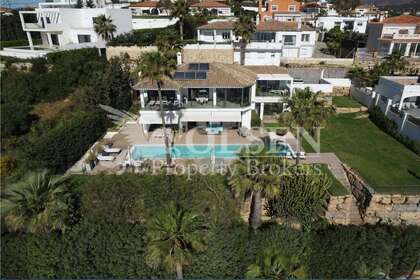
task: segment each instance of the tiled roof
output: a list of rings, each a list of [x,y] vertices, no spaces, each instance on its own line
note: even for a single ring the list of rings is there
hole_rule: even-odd
[[[216,29],[228,30],[233,29],[233,21],[215,21],[202,26],[198,27],[198,29],[203,30],[211,30]]]
[[[391,17],[384,20],[383,21],[382,23],[387,24],[420,24],[420,17],[409,15],[400,15],[402,16]]]
[[[147,0],[147,1],[136,3],[131,3],[129,7],[157,7],[158,1]]]
[[[173,80],[169,78],[165,79],[163,85],[162,89],[194,88],[206,87],[209,88],[241,88],[250,86],[254,84],[256,80],[256,73],[243,66],[237,64],[233,64],[211,63],[207,74],[207,78],[203,80]],[[139,81],[134,87],[136,89],[156,89],[157,87],[156,83],[152,83],[149,79],[144,79]],[[177,71],[186,72],[188,71],[188,64],[185,64],[178,66]]]
[[[204,1],[191,5],[191,7],[196,8],[225,8],[229,7],[229,6],[223,3],[217,1],[211,0],[204,0]]]

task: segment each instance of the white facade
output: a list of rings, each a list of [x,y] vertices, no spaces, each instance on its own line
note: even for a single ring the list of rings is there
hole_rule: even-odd
[[[366,33],[367,24],[370,18],[366,17],[348,17],[330,16],[325,17],[319,17],[316,21],[316,28],[320,30],[328,31],[336,27],[339,27],[341,31],[350,31],[360,33]]]
[[[89,47],[93,47],[104,48],[106,42],[94,32],[94,18],[98,16],[103,15],[112,19],[112,23],[116,26],[116,32],[112,35],[116,36],[120,34],[128,32],[132,30],[132,23],[131,14],[128,9],[119,9],[97,8],[88,9],[86,8],[81,9],[65,8],[47,8],[45,9],[37,9],[34,11],[20,11],[21,22],[23,30],[27,33],[30,48],[34,50],[31,33],[38,32],[41,34],[42,42],[42,46],[58,50],[62,50]]]
[[[402,55],[409,57],[420,57],[420,33],[419,24],[414,23],[410,24],[397,24],[375,23],[370,23],[368,27],[368,35],[367,50],[370,52],[377,52],[381,56],[385,56],[392,53],[395,50],[399,50]]]
[[[299,31],[257,31],[254,35],[250,43],[246,45],[245,60],[245,65],[280,65],[281,58],[310,58],[313,54],[316,38],[316,32],[312,30],[305,31],[300,29]],[[240,38],[235,37],[231,28],[226,27],[225,29],[198,29],[197,36],[199,42],[207,44],[229,44],[233,43],[234,53],[234,61],[240,63],[240,48],[239,44]]]
[[[378,84],[375,88],[375,92],[385,97],[391,101],[391,106],[396,107],[400,110],[413,108],[414,106],[419,109],[420,105],[420,82],[418,81],[419,77],[389,76],[380,77]],[[416,106],[416,100],[418,101]]]

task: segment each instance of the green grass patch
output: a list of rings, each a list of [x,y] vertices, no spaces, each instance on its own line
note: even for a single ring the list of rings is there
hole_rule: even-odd
[[[360,174],[367,182],[372,187],[378,191],[383,192],[393,192],[397,190],[406,190],[412,192],[420,192],[420,158],[414,153],[399,142],[375,126],[368,118],[357,113],[350,114],[341,114],[331,117],[326,127],[321,132],[321,152],[333,152],[344,162],[348,164]],[[304,148],[307,146],[303,144]]]
[[[331,179],[332,184],[329,190],[329,192],[332,194],[330,195],[338,196],[345,195],[349,194],[348,190],[337,180],[329,169],[327,165],[323,164],[319,164],[321,165],[318,165],[323,173],[328,175]]]
[[[352,98],[348,96],[333,96],[332,98],[332,102],[335,107],[353,108],[357,108],[362,107],[360,106],[362,105]]]

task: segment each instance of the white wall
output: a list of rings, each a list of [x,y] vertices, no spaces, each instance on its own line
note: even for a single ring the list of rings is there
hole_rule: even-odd
[[[351,31],[361,33],[365,33],[368,21],[367,17],[338,17],[333,16],[335,17],[319,17],[317,21],[316,22],[316,26],[317,28],[321,28],[327,31],[328,31],[334,28],[336,22],[340,22],[340,29],[344,32],[345,22],[349,21],[353,21],[354,23],[353,30]]]
[[[163,18],[133,18],[132,21],[133,29],[137,30],[140,29],[145,29],[162,28],[173,25],[178,21],[178,18],[168,19],[170,18],[161,17]]]

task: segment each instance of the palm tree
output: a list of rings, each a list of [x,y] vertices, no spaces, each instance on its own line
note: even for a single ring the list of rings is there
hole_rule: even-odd
[[[241,65],[245,65],[245,52],[246,46],[249,42],[251,40],[252,34],[256,31],[256,27],[255,23],[251,17],[244,14],[239,17],[239,20],[234,23],[233,31],[235,35],[235,36],[240,38],[240,61]]]
[[[176,68],[174,61],[170,59],[166,56],[159,52],[145,52],[141,57],[138,64],[137,69],[139,73],[141,79],[148,79],[152,81],[152,83],[156,83],[158,90],[158,96],[160,104],[160,112],[163,129],[164,133],[164,137],[166,156],[167,165],[170,166],[171,164],[171,158],[169,142],[169,138],[167,134],[165,116],[165,112],[163,107],[162,96],[162,92],[161,88],[164,83],[164,79],[171,75],[172,70]]]
[[[354,67],[347,73],[347,77],[351,79],[356,86],[359,87],[365,86],[369,84],[369,73],[364,68],[357,66],[355,67]]]
[[[6,189],[1,201],[1,215],[4,219],[8,230],[34,233],[35,232],[46,232],[56,230],[64,230],[66,226],[65,223],[68,213],[68,206],[66,202],[68,194],[64,184],[68,177],[54,178],[45,171],[31,174],[25,180],[11,186]]]
[[[244,149],[239,153],[239,157],[233,164],[229,180],[229,185],[233,188],[236,193],[246,193],[251,192],[251,202],[249,218],[249,225],[255,230],[261,226],[261,220],[262,200],[263,196],[267,198],[272,198],[279,193],[280,173],[270,169],[274,166],[277,166],[281,168],[285,167],[286,162],[278,157],[269,154],[267,150],[259,146],[253,146]]]
[[[249,266],[246,274],[246,278],[250,278],[281,279],[293,279],[295,278],[302,279],[306,277],[306,273],[304,270],[303,266],[300,265],[297,255],[287,256],[283,253],[278,250],[274,249],[265,249],[261,255],[257,257],[256,263]]]
[[[163,8],[169,12],[169,15],[170,19],[174,18],[178,18],[179,20],[179,24],[180,40],[183,41],[183,33],[185,17],[189,14],[190,10],[191,2],[191,0],[175,0],[174,2],[171,0],[160,0],[158,6]]]
[[[296,163],[299,164],[299,156],[301,147],[300,138],[300,133],[302,128],[306,129],[313,135],[315,135],[315,130],[325,123],[326,119],[332,114],[333,110],[331,106],[326,106],[325,102],[319,96],[321,92],[314,93],[309,87],[304,89],[296,89],[292,97],[289,101],[290,113],[286,115],[289,119],[288,122],[291,127],[297,128],[297,147],[298,153],[296,157]],[[285,121],[279,119],[280,124]]]
[[[404,72],[406,69],[408,65],[408,61],[405,59],[400,50],[394,50],[392,53],[384,58],[384,63],[388,68],[390,70],[390,74],[393,75],[397,72]]]
[[[97,34],[106,42],[107,42],[113,38],[113,35],[116,31],[116,26],[112,23],[112,19],[110,17],[106,17],[103,13],[102,15],[100,15],[94,19],[94,29]]]
[[[191,262],[193,252],[197,252],[205,250],[206,246],[205,241],[207,227],[205,227],[201,217],[178,206],[171,205],[157,214],[153,219],[148,222],[146,236],[148,241],[148,245],[146,253],[146,263],[150,266],[155,268],[161,266],[171,272],[176,272],[177,279],[183,279],[183,267]]]

